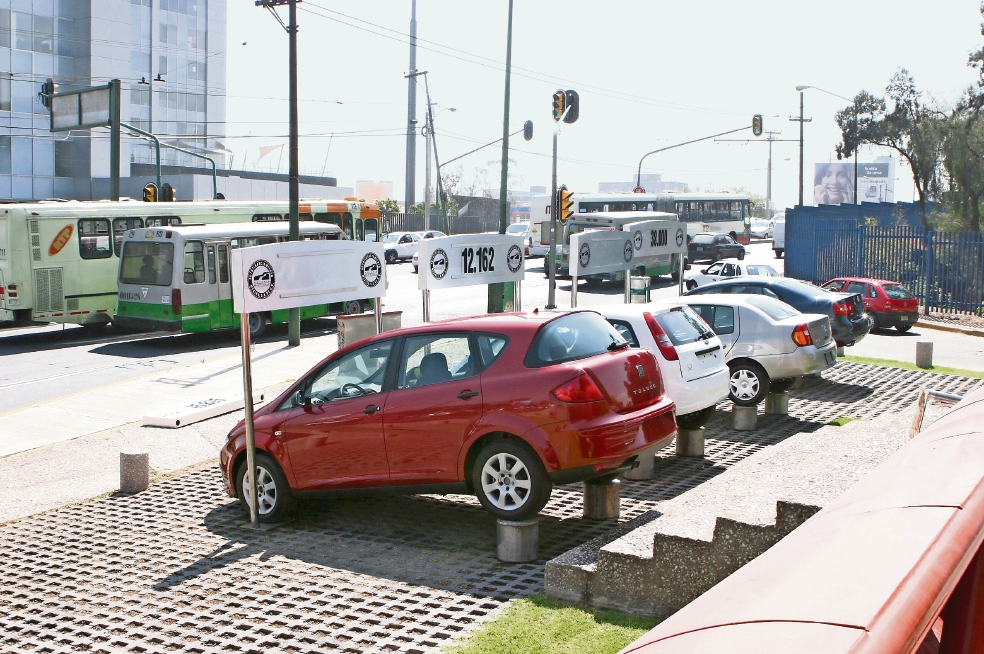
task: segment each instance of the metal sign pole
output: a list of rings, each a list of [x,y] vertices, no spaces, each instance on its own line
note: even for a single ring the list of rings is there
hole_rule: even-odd
[[[625,273],[624,298],[624,303],[629,304],[631,303],[631,269],[627,269]]]
[[[578,278],[576,272],[572,272],[571,303],[571,307],[572,309],[577,307],[577,288]]]
[[[254,424],[252,390],[250,344],[249,321],[249,313],[244,313],[240,315],[241,323],[241,336],[242,350],[245,423],[247,442],[246,450],[247,456],[248,479],[250,494],[248,501],[250,512],[250,527],[259,529],[258,498],[258,492],[256,476]]]
[[[682,296],[684,292],[685,280],[684,281],[685,259],[684,254],[681,252],[679,256],[679,291],[678,295]]]
[[[376,297],[374,303],[374,310],[376,329],[376,334],[382,333],[383,329],[382,324],[382,302],[381,297]]]
[[[514,284],[514,311],[522,311],[521,290],[521,281],[515,281]]]
[[[422,292],[423,314],[423,320],[425,323],[430,322],[430,290],[425,288]]]

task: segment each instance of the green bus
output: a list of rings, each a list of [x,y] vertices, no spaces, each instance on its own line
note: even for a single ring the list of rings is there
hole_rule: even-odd
[[[247,223],[200,225],[176,225],[160,227],[132,229],[124,233],[118,275],[118,308],[113,322],[123,329],[179,332],[209,332],[221,329],[240,328],[239,314],[233,311],[232,277],[230,273],[231,253],[233,249],[288,241],[289,227],[287,222]],[[301,307],[301,319],[307,319],[342,313],[351,314],[360,313],[373,307],[373,299]],[[307,222],[300,225],[300,240],[338,240],[346,235],[338,225]],[[287,323],[288,309],[263,313],[249,313],[250,336],[259,337],[271,323]]]

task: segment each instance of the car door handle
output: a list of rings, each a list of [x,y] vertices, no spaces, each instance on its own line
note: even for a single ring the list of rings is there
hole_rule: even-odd
[[[463,400],[472,398],[480,394],[476,391],[463,391],[457,395],[458,398]]]
[[[366,415],[371,415],[381,410],[381,407],[373,405],[369,405],[363,409],[363,413],[368,414]]]

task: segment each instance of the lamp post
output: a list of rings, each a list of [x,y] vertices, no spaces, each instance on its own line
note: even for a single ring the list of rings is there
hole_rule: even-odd
[[[505,234],[508,221],[508,171],[509,137],[510,86],[511,70],[511,49],[514,0],[509,0],[508,9],[506,56],[504,97],[503,132],[499,208],[499,234]],[[488,313],[501,313],[504,308],[504,288],[503,283],[493,283],[488,285]]]
[[[799,185],[798,204],[803,207],[804,201],[804,123],[813,121],[809,119],[804,118],[804,90],[811,87],[807,86],[797,86],[796,89],[800,94],[800,108],[799,117],[790,117],[789,121],[799,122]]]
[[[801,118],[802,116],[802,103],[803,91],[807,89],[813,89],[832,96],[849,102],[853,104],[853,100],[844,96],[828,91],[819,87],[806,85],[795,87],[800,91],[801,99]],[[854,203],[859,205],[858,190],[858,148],[856,147],[854,151]],[[854,121],[855,133],[857,133],[857,114],[855,111]],[[801,189],[802,187],[802,144],[801,146]],[[801,196],[801,205],[802,203],[802,194]]]

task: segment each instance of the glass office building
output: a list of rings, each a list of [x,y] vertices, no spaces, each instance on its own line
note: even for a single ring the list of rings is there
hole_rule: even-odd
[[[159,136],[163,141],[210,156],[223,166],[221,147],[225,131],[226,0],[0,0],[0,200],[33,200],[49,198],[97,199],[109,197],[109,128],[51,134],[49,113],[37,97],[45,80],[52,79],[62,91],[103,84],[114,78],[122,81],[121,121]],[[121,151],[121,177],[129,177],[131,163],[153,163],[154,151],[147,140],[129,137],[125,129]],[[202,161],[174,151],[162,150],[163,164],[198,166]]]

